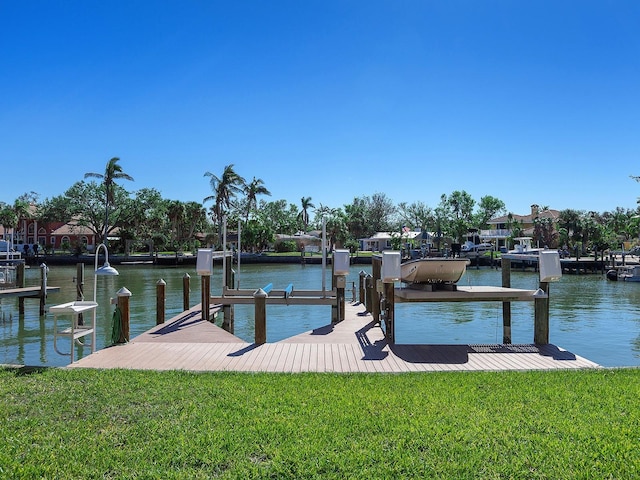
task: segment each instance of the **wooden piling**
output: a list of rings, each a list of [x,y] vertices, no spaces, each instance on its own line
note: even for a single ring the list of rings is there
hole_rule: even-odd
[[[130,335],[130,302],[131,292],[124,287],[118,291],[117,296],[117,306],[120,311],[122,329],[119,341],[119,343],[125,343],[129,341]]]
[[[183,311],[186,311],[190,309],[190,277],[188,273],[185,273],[182,280],[183,280]]]
[[[545,345],[549,343],[549,282],[540,282],[539,287],[545,295],[535,299],[534,302],[534,313],[535,317],[534,322],[534,343],[540,345]]]
[[[511,301],[502,302],[503,318],[503,344],[511,344],[512,340],[511,333]],[[502,287],[507,288],[511,288],[511,260],[502,258]]]
[[[210,275],[201,275],[201,301],[202,309],[201,318],[206,321],[210,321]]]
[[[263,289],[258,289],[254,294],[255,323],[254,330],[254,342],[257,346],[266,343],[266,302],[267,294]]]
[[[372,313],[372,300],[374,284],[373,283],[373,279],[372,275],[368,274],[365,278],[365,308],[367,312]]]
[[[222,311],[223,309],[223,319],[222,328],[226,331],[233,334],[234,332],[234,320],[235,314],[233,305],[224,305]],[[224,263],[225,267],[225,271],[223,273],[225,280],[224,285],[233,287],[235,283],[232,266],[232,262],[233,258],[232,254],[229,254],[229,259]]]
[[[166,289],[166,282],[161,278],[156,284],[156,325],[164,324],[165,318]]]
[[[371,308],[372,308],[371,312],[374,321],[378,323],[380,322],[380,294],[378,291],[378,282],[381,278],[382,256],[380,255],[374,255],[372,258],[372,269],[373,285],[371,299],[372,303]]]
[[[385,320],[385,328],[388,344],[394,344],[395,342],[395,286],[393,282],[384,283],[385,314],[384,316]]]
[[[25,273],[25,264],[26,263],[22,262],[17,264],[16,269],[16,288],[25,288],[26,284]]]
[[[358,300],[360,304],[364,304],[365,302],[365,281],[367,274],[365,271],[361,270],[359,273],[359,298]]]

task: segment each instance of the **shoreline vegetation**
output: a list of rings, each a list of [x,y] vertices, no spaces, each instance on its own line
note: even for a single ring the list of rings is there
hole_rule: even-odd
[[[8,478],[491,478],[607,478],[636,479],[640,472],[640,451],[637,447],[640,431],[640,369],[527,372],[440,372],[425,374],[274,374],[163,372],[108,370],[22,369],[0,368],[1,415],[0,476]]]

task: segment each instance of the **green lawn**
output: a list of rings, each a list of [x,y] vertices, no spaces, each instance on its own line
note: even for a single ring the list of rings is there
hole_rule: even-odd
[[[609,478],[630,479],[640,477],[640,369],[582,371],[447,373],[386,375],[372,374],[256,374],[73,370],[53,369],[28,372],[0,369],[0,478],[368,478],[537,479]]]

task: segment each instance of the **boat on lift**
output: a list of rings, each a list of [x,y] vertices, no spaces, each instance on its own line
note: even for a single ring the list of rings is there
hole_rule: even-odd
[[[470,262],[469,259],[430,257],[411,260],[401,264],[401,281],[408,284],[455,284],[461,278]]]

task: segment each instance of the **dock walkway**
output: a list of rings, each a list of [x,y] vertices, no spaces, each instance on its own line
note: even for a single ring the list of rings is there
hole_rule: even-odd
[[[40,286],[34,286],[32,287],[26,287],[14,288],[0,289],[0,300],[4,297],[15,297],[36,298],[40,298],[42,290]],[[46,291],[47,295],[50,293],[56,293],[60,291],[60,287],[51,287],[47,286]]]
[[[597,364],[553,345],[538,346],[530,344],[514,345],[389,345],[379,325],[375,325],[371,317],[361,304],[346,304],[345,320],[336,324],[331,324],[277,342],[258,345],[246,342],[211,323],[201,320],[200,307],[195,307],[140,335],[127,344],[106,348],[81,359],[69,366],[75,368],[117,368],[151,370],[227,371],[262,372],[382,372],[453,371],[538,370],[598,368]]]

